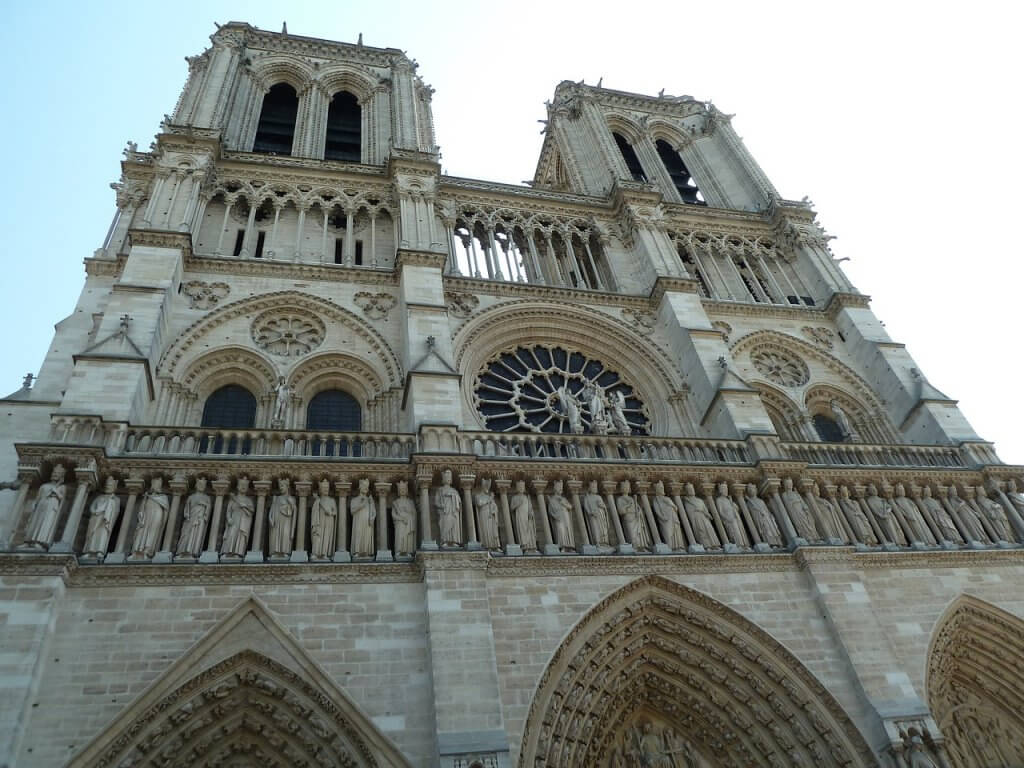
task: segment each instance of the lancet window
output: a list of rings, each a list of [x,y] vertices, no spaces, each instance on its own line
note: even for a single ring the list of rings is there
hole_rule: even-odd
[[[355,96],[347,91],[340,91],[332,98],[328,112],[324,159],[357,163],[361,161],[361,108]]]
[[[210,428],[233,429],[249,429],[254,428],[257,405],[256,398],[245,388],[239,385],[233,384],[216,389],[207,399],[204,405],[201,426]]]
[[[360,431],[362,424],[362,417],[360,405],[356,399],[344,391],[333,389],[319,392],[310,401],[307,407],[306,428],[311,431]]]
[[[278,83],[270,88],[264,98],[252,152],[286,155],[291,154],[298,108],[298,97],[294,88],[286,83]]]
[[[617,145],[633,181],[646,182],[647,178],[640,161],[633,147],[625,137],[618,133],[613,133],[613,137]]]
[[[678,152],[664,140],[658,140],[655,145],[659,156],[684,204],[706,205],[702,195]]]

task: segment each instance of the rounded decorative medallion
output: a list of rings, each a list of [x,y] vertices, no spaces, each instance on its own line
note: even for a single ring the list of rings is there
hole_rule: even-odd
[[[802,359],[792,353],[771,349],[758,349],[751,353],[751,362],[758,371],[770,380],[785,387],[798,387],[807,383],[809,379],[809,371]]]
[[[477,375],[473,388],[475,404],[488,429],[494,431],[523,431],[576,434],[649,434],[649,425],[643,404],[631,386],[602,362],[577,352],[570,352],[561,347],[535,345],[504,352],[489,361]]]
[[[316,316],[296,310],[275,310],[264,311],[254,319],[251,327],[253,340],[260,347],[272,354],[284,357],[297,357],[305,354],[320,346],[325,336],[325,324]]]

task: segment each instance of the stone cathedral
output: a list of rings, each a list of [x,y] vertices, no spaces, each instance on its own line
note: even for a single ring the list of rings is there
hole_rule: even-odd
[[[646,96],[564,81],[553,90],[533,182],[519,187],[442,174],[428,86],[402,51],[264,31],[229,22],[192,58],[180,98],[148,151],[128,143],[115,187],[117,212],[102,247],[86,257],[84,290],[56,332],[39,374],[5,399],[0,465],[0,766],[32,767],[491,768],[1005,768],[1024,765],[1024,467],[1006,465],[884,327],[838,265],[809,203],[781,198],[717,106],[685,96]]]

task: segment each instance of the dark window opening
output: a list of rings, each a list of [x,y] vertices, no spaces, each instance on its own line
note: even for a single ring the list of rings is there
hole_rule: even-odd
[[[236,257],[240,255],[244,244],[245,230],[240,228],[237,233],[232,255]]]
[[[751,297],[756,302],[762,302],[763,300],[760,295],[755,289],[754,285],[750,277],[745,272],[741,272],[741,278]]]
[[[354,397],[340,390],[326,390],[319,393],[312,398],[307,408],[307,419],[306,428],[310,431],[361,431],[361,407]]]
[[[819,437],[824,442],[832,442],[834,443],[843,442],[845,438],[842,430],[838,424],[831,418],[822,414],[819,414],[812,417],[812,422]]]
[[[257,405],[255,397],[244,387],[232,384],[219,388],[207,398],[203,411],[201,426],[209,428],[244,429],[251,429],[254,425]]]
[[[808,306],[815,306],[815,302],[813,298],[808,296],[802,296],[801,298],[804,304]]]
[[[788,303],[796,305],[800,305],[800,297],[793,295],[788,295],[787,298]]]
[[[332,99],[328,113],[325,149],[325,159],[357,163],[361,161],[361,109],[355,96],[347,91],[339,91]]]
[[[683,202],[687,204],[702,205],[707,205],[700,191],[682,160],[678,152],[663,140],[657,140],[656,145],[657,151],[669,175]]]
[[[336,238],[334,245],[334,263],[338,265],[343,264],[343,238]]]
[[[254,255],[255,258],[262,258],[265,241],[266,233],[262,231],[258,232],[257,242]]]
[[[845,343],[846,339],[844,335],[841,331],[837,331],[837,333],[840,339]]]
[[[769,302],[773,301],[771,292],[768,287],[766,280],[759,274],[754,273],[756,278],[763,291],[764,295],[767,297]]]
[[[363,266],[363,242],[360,240],[355,240],[355,265],[359,266]]]
[[[280,83],[271,87],[264,98],[252,152],[286,155],[291,154],[297,114],[298,98],[295,89],[285,83]]]
[[[612,133],[633,180],[642,182],[646,182],[647,178],[637,155],[634,149],[624,137],[617,133]]]
[[[698,282],[702,295],[706,298],[711,298],[711,294],[710,289],[702,273],[698,268],[693,270],[696,279]]]

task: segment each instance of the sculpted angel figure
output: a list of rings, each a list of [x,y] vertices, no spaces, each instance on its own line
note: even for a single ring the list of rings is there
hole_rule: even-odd
[[[492,551],[497,551],[501,548],[499,531],[498,514],[498,505],[491,490],[491,478],[481,478],[478,489],[474,497],[474,503],[478,519],[478,530],[481,546],[485,549]]]
[[[721,483],[717,485],[718,494],[714,500],[727,538],[739,547],[748,546],[738,506],[728,495],[728,487],[726,483]]]
[[[139,507],[138,519],[131,551],[133,556],[140,558],[152,558],[159,548],[169,506],[168,496],[162,491],[162,479],[159,475],[152,478],[149,491],[144,495]]]
[[[783,544],[781,534],[774,516],[768,508],[766,502],[758,496],[756,487],[752,484],[747,484],[745,491],[745,503],[761,540],[773,547],[779,547]]]
[[[587,518],[591,541],[597,547],[610,547],[608,514],[607,505],[598,491],[598,484],[596,480],[591,480],[588,485],[587,492],[583,498],[582,504]]]
[[[375,555],[373,536],[373,530],[377,515],[376,503],[370,494],[370,480],[362,477],[359,481],[357,494],[350,502],[351,519],[351,545],[350,549],[353,557],[371,557]]]
[[[462,501],[458,490],[452,487],[452,471],[446,468],[441,475],[441,485],[435,493],[435,505],[438,511],[439,532],[442,546],[459,547],[463,545],[462,528]]]
[[[279,478],[278,483],[278,494],[274,496],[268,515],[269,529],[269,553],[271,558],[277,558],[290,557],[293,546],[296,519],[297,505],[295,497],[290,494],[290,481],[286,478]]]
[[[518,539],[518,543],[524,553],[536,553],[538,550],[536,528],[536,523],[531,500],[526,491],[524,480],[516,480],[514,488],[514,493],[510,499],[510,509]]]
[[[115,493],[117,486],[117,479],[112,476],[108,476],[105,481],[103,493],[96,496],[90,505],[89,512],[90,517],[83,549],[83,555],[100,558],[106,555],[111,530],[120,512],[120,501]]]
[[[553,543],[563,552],[572,552],[575,547],[572,520],[572,509],[570,501],[563,493],[563,483],[560,478],[553,482],[552,489],[553,493],[547,499],[547,509],[551,524]]]
[[[226,525],[220,553],[228,558],[245,556],[255,512],[255,501],[247,495],[249,490],[249,479],[243,476],[238,479],[235,492],[229,496],[226,508]],[[262,550],[262,542],[254,542],[253,549]]]
[[[212,506],[211,497],[205,492],[207,481],[205,477],[200,476],[195,479],[194,492],[186,499],[183,511],[182,526],[176,551],[179,557],[198,557],[203,548],[208,523]]]
[[[963,543],[963,539],[952,518],[940,502],[933,497],[931,487],[926,485],[922,490],[921,504],[934,522],[944,540],[954,543]]]
[[[859,542],[871,546],[876,546],[878,542],[866,514],[858,501],[850,496],[850,489],[845,485],[839,487],[839,503],[846,516],[854,535]]]
[[[611,395],[609,399],[609,408],[611,412],[611,422],[617,432],[623,435],[631,435],[632,429],[625,415],[626,400],[622,390],[615,390]]]
[[[623,480],[620,485],[620,494],[616,499],[617,512],[622,520],[622,524],[630,543],[635,551],[640,552],[650,551],[652,547],[651,535],[647,528],[641,508],[635,497],[631,495],[631,486],[629,480]]]
[[[694,536],[700,544],[707,549],[720,548],[721,544],[710,513],[705,502],[696,495],[693,483],[686,483],[684,490],[684,495],[682,499],[685,511],[688,516]]]
[[[34,547],[46,548],[52,542],[56,532],[56,528],[66,494],[66,487],[64,480],[66,471],[63,465],[57,464],[52,469],[49,481],[41,485],[38,491],[25,537],[25,544]]]
[[[325,478],[321,480],[318,486],[318,492],[313,501],[310,514],[311,528],[311,554],[313,559],[320,560],[330,559],[335,551],[338,509],[336,500],[331,496],[329,480]]]
[[[674,501],[666,495],[663,481],[657,481],[653,487],[654,495],[651,501],[652,510],[659,527],[663,541],[668,547],[674,551],[685,549],[686,544],[679,518],[679,511]]]
[[[397,496],[392,505],[391,511],[394,530],[396,556],[412,555],[416,550],[415,538],[415,529],[416,509],[414,501],[408,496],[408,483],[401,479],[397,485]]]

